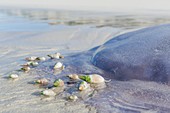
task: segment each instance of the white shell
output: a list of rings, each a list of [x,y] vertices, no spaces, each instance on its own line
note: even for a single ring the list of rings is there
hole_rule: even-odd
[[[30,66],[32,62],[33,61],[30,61],[25,64],[26,65]]]
[[[60,57],[62,55],[59,53],[55,53],[55,55]]]
[[[13,79],[17,79],[19,76],[16,74],[10,74],[9,77]]]
[[[42,61],[45,61],[47,59],[44,57],[40,57],[41,62]]]
[[[31,68],[27,66],[23,66],[21,69],[26,72],[30,71]]]
[[[61,69],[63,66],[64,65],[60,62],[57,62],[54,67],[54,69]]]
[[[49,81],[45,78],[42,78],[35,81],[35,82],[39,84],[46,85],[47,85]]]
[[[105,82],[105,80],[101,75],[95,74],[90,75],[89,76],[91,79],[91,83],[101,83]]]
[[[45,61],[47,59],[44,57],[38,57],[37,59],[41,61]]]
[[[25,64],[21,66],[28,66],[26,67],[31,66],[38,66],[39,65],[38,62],[37,62],[32,61],[28,62]]]
[[[56,94],[53,90],[49,89],[42,91],[42,94],[45,96],[55,96]]]
[[[56,55],[53,55],[53,58],[58,59],[60,59],[60,56]]]
[[[26,58],[26,60],[31,61],[37,60],[35,59],[38,57],[33,56],[31,57]]]
[[[63,56],[59,53],[55,53],[55,54],[46,55],[52,59],[60,59],[65,57]]]
[[[56,54],[47,55],[51,58],[54,59],[60,59],[60,55],[62,55],[60,53],[54,53]]]
[[[68,77],[74,80],[79,80],[79,76],[76,74],[71,74],[69,75],[68,76]]]
[[[38,66],[39,65],[38,62],[31,62],[31,64],[29,65],[34,66]]]
[[[79,98],[75,95],[70,95],[68,98],[70,100],[75,101]]]

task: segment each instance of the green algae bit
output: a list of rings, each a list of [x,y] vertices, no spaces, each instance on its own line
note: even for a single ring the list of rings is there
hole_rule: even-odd
[[[56,80],[55,80],[53,85],[56,87],[58,87],[60,83],[59,84],[60,80],[60,79]]]
[[[39,80],[36,80],[35,82],[36,84],[40,84]]]
[[[42,92],[41,90],[40,95],[44,95],[43,90]]]
[[[79,78],[89,83],[91,83],[91,79],[90,76],[86,75],[88,76],[80,76]]]
[[[84,85],[86,82],[84,81],[83,80],[80,84]]]
[[[22,71],[26,71],[26,69],[24,68],[19,69]]]
[[[56,79],[58,80],[55,80],[53,85],[56,87],[64,86],[64,81],[60,79]]]

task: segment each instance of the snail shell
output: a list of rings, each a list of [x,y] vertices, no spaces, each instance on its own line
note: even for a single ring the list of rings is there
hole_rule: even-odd
[[[60,59],[65,57],[63,56],[59,53],[55,53],[55,54],[46,55],[52,59]]]
[[[33,66],[38,66],[39,65],[38,62],[31,62],[30,65]]]
[[[33,56],[25,58],[25,60],[30,61],[35,61],[37,57]]]
[[[24,66],[20,69],[23,70],[25,72],[31,71],[30,70],[31,68],[27,66]]]
[[[70,95],[68,98],[70,100],[75,101],[79,98],[75,95]]]
[[[21,66],[25,67],[34,66],[38,66],[39,65],[38,62],[30,61],[25,64],[21,65]]]
[[[79,76],[76,74],[71,74],[69,75],[68,76],[68,77],[74,80],[79,80]]]
[[[41,94],[45,96],[55,96],[56,94],[53,90],[49,89],[43,91],[41,91]]]
[[[54,54],[46,55],[52,59],[60,59],[60,55],[62,55],[60,53],[56,53]]]
[[[16,79],[19,77],[17,74],[11,74],[10,73],[9,78]]]
[[[91,79],[91,83],[101,83],[105,82],[105,80],[101,75],[95,74],[91,74],[93,75],[89,75],[90,79]]]
[[[47,85],[49,81],[45,78],[44,78],[34,81],[38,84]]]
[[[53,87],[60,87],[64,86],[64,81],[60,79],[56,79],[58,80],[55,80],[53,85],[55,86]]]
[[[59,69],[63,70],[64,68],[63,64],[61,62],[57,62],[54,66],[54,69]]]
[[[81,79],[89,83],[101,83],[105,82],[105,79],[100,75],[96,74],[92,74],[90,75],[80,76],[80,80]]]
[[[45,57],[37,57],[36,60],[43,61],[47,60],[46,59]]]

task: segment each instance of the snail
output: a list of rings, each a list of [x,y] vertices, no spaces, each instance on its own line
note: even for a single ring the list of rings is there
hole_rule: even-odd
[[[35,61],[37,57],[33,56],[25,58],[25,60],[30,61]]]
[[[28,66],[24,66],[20,69],[25,72],[31,71],[29,70],[32,69]]]
[[[71,74],[69,75],[68,76],[68,77],[74,80],[79,80],[79,76],[76,74]]]
[[[49,81],[45,78],[41,78],[43,79],[39,79],[35,81],[35,83],[43,85],[47,85]]]
[[[32,61],[27,62],[26,64],[20,65],[24,67],[33,66],[38,66],[39,65],[38,62]]]
[[[10,73],[9,78],[16,79],[19,77],[17,74],[11,74]]]
[[[110,81],[106,81],[101,75],[96,74],[92,74],[90,75],[80,76],[80,80],[81,79],[89,83],[101,83],[108,82]]]
[[[47,59],[44,57],[37,57],[36,60],[41,61],[45,61]]]
[[[75,101],[79,98],[75,95],[71,95],[67,98],[72,101]]]
[[[55,71],[56,70],[60,70],[58,69],[63,70],[65,66],[60,62],[57,62],[54,66]]]
[[[54,81],[53,86],[56,87],[60,87],[64,86],[64,81],[60,79],[58,79]]]
[[[38,62],[31,62],[30,65],[33,66],[38,66],[39,65]]]
[[[41,95],[48,96],[55,96],[56,94],[53,90],[49,89],[45,89],[47,90],[41,91]]]
[[[60,53],[56,53],[54,54],[46,55],[52,59],[57,59],[64,58],[64,55],[63,57]]]

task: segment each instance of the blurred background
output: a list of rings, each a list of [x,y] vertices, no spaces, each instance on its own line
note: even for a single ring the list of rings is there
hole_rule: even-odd
[[[11,6],[15,7],[32,8],[45,8],[67,10],[73,10],[98,11],[130,11],[132,12],[150,10],[170,10],[170,1],[168,0],[0,0],[0,6]]]

